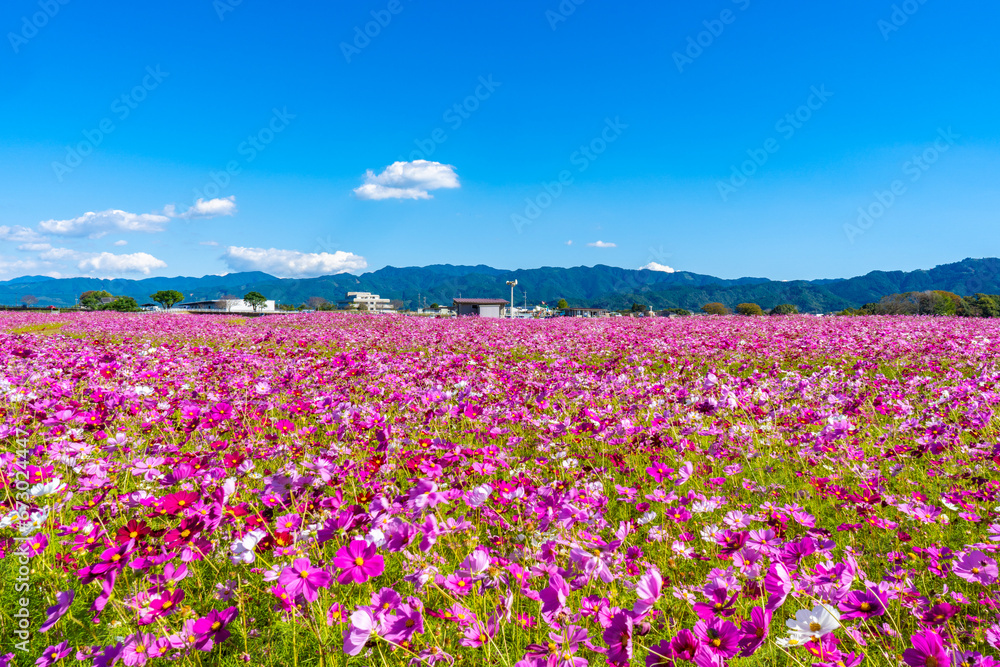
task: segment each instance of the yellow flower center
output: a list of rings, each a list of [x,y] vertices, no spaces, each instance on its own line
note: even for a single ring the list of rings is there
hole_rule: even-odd
[[[355,561],[356,566],[363,566],[364,562],[363,558],[359,556],[355,558],[354,563]]]
[[[822,627],[819,623],[813,622],[812,621],[809,625],[810,631],[814,632],[818,632]]]

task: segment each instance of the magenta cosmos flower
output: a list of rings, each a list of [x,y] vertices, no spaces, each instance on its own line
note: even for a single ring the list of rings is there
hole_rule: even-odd
[[[632,641],[633,627],[633,621],[631,615],[625,611],[620,611],[612,617],[610,626],[603,632],[603,638],[608,645],[606,657],[607,662],[618,665],[629,665],[633,655],[633,645]]]
[[[932,630],[926,630],[911,637],[913,647],[903,652],[903,661],[911,667],[950,667],[951,661],[940,636]]]
[[[319,568],[312,567],[309,558],[299,558],[294,561],[292,566],[285,568],[279,576],[278,581],[293,596],[301,594],[310,602],[317,600],[319,589],[328,587],[333,577],[326,571]]]
[[[866,619],[884,614],[886,610],[887,595],[873,588],[869,588],[864,591],[852,591],[839,603],[838,608],[842,612],[841,619],[846,620],[856,618]]]
[[[340,549],[332,561],[333,565],[343,570],[338,576],[338,583],[345,584],[352,582],[363,583],[372,578],[381,575],[384,570],[384,561],[382,556],[376,554],[376,548],[375,544],[369,545],[365,540],[354,540],[347,546]]]
[[[715,619],[707,622],[700,621],[694,625],[693,633],[700,641],[705,650],[714,655],[726,659],[734,657],[739,650],[740,632],[732,622]]]

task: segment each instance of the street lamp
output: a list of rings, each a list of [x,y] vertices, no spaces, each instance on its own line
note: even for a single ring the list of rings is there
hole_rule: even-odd
[[[513,318],[514,316],[514,305],[513,298],[514,288],[519,282],[515,279],[515,280],[506,282],[507,285],[510,286],[511,292],[511,297],[510,301],[511,305],[510,317]]]

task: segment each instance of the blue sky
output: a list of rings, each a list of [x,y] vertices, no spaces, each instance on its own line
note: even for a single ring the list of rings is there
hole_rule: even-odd
[[[258,269],[287,277],[447,262],[516,268],[605,264],[784,279],[852,276],[876,269],[917,269],[970,257],[998,256],[1000,55],[993,36],[1000,6],[966,0],[804,2],[748,0],[616,4],[587,0],[512,1],[480,4],[418,0],[376,0],[339,3],[194,0],[88,3],[81,0],[7,0],[0,12],[0,280],[24,274],[117,276],[192,275]]]

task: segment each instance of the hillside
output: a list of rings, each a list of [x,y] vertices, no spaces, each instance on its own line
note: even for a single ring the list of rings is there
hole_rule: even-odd
[[[888,294],[933,289],[948,290],[964,296],[979,292],[1000,293],[1000,259],[973,259],[911,272],[874,272],[854,278],[787,282],[756,278],[725,279],[688,272],[667,273],[605,266],[563,268],[547,267],[509,271],[486,266],[435,265],[424,267],[387,267],[357,276],[345,274],[306,279],[280,279],[262,272],[235,273],[222,276],[151,278],[141,280],[78,278],[56,279],[40,276],[23,277],[0,283],[0,303],[14,305],[27,293],[37,297],[40,305],[70,306],[83,291],[101,289],[147,302],[151,293],[163,289],[178,289],[190,300],[212,299],[224,294],[240,295],[254,289],[281,303],[302,303],[310,297],[319,296],[335,302],[347,291],[369,291],[416,306],[418,297],[446,305],[455,296],[509,297],[508,280],[518,279],[515,300],[522,301],[522,289],[527,290],[528,303],[549,302],[564,298],[572,305],[623,308],[637,302],[657,308],[681,307],[693,310],[712,300],[732,307],[741,302],[754,302],[766,309],[781,303],[793,303],[805,312],[828,312],[873,302]]]

